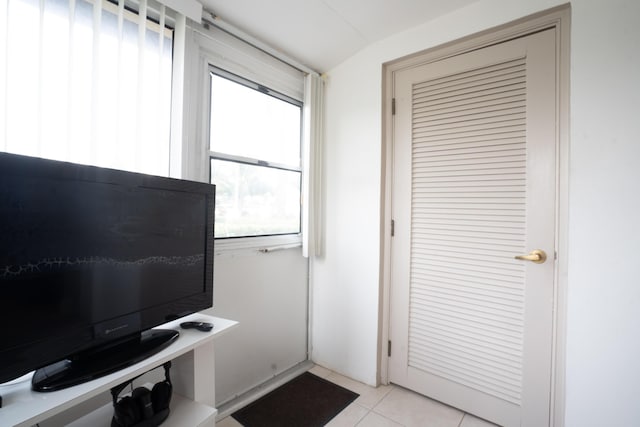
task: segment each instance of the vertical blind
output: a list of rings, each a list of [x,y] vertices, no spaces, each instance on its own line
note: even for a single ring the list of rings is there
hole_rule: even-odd
[[[161,175],[169,174],[171,82],[173,33],[168,26],[169,18],[163,5],[147,0],[133,2],[122,0],[6,0],[0,8],[0,150],[14,153]]]
[[[302,252],[304,257],[315,256],[323,256],[324,246],[322,185],[321,172],[323,167],[322,163],[324,94],[324,81],[321,76],[310,74],[305,77],[305,101],[303,115],[304,124],[303,145],[303,206],[302,225],[303,243]]]

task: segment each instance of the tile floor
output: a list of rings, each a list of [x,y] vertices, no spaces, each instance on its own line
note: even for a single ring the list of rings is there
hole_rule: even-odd
[[[327,424],[327,427],[472,427],[495,427],[495,425],[453,408],[397,386],[391,385],[374,388],[358,382],[317,365],[309,371],[316,375],[355,392],[360,395],[357,399]],[[216,427],[243,427],[230,416],[216,423]]]

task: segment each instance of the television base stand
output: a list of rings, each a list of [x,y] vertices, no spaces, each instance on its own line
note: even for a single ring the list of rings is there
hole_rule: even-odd
[[[32,390],[42,392],[49,392],[59,390],[89,381],[112,373],[141,361],[165,348],[178,338],[179,332],[171,329],[150,329],[132,337],[129,337],[81,352],[69,358],[36,370],[32,379]]]

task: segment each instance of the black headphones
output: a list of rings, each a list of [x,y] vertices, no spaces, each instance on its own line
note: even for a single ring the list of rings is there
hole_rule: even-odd
[[[172,386],[169,373],[171,362],[167,362],[163,365],[165,373],[165,380],[157,383],[153,387],[151,391],[144,387],[139,387],[135,388],[130,396],[126,396],[119,400],[118,397],[121,392],[139,376],[132,379],[111,389],[114,409],[114,415],[111,423],[111,427],[152,427],[159,426],[169,415],[170,410],[169,405],[172,394]]]

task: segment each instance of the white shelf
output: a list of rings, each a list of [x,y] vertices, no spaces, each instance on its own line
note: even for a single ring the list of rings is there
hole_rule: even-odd
[[[170,405],[170,415],[162,425],[162,427],[183,427],[188,426],[196,427],[208,425],[213,425],[218,411],[212,407],[192,401],[174,393]],[[111,427],[111,422],[113,415],[113,404],[107,404],[67,425],[67,427]]]
[[[3,405],[0,409],[0,426],[29,427],[73,407],[170,360],[174,360],[171,372],[175,392],[184,396],[193,403],[199,403],[216,412],[215,405],[213,354],[213,340],[236,326],[238,322],[200,314],[194,314],[157,327],[163,329],[174,329],[180,332],[178,339],[165,349],[138,363],[106,376],[75,386],[55,392],[35,392],[30,389],[31,382],[27,381],[14,385],[0,387],[0,393],[3,399]],[[194,329],[182,330],[178,325],[185,321],[202,321],[214,323],[214,328],[209,332],[202,332]],[[174,413],[171,418],[179,419]]]

